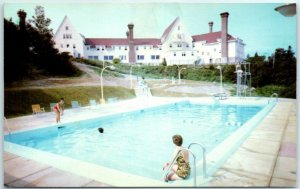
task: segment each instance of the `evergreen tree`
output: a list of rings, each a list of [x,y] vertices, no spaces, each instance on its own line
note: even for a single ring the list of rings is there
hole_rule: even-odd
[[[33,24],[40,34],[45,35],[49,35],[51,38],[53,34],[53,30],[48,28],[51,22],[51,19],[45,17],[45,12],[43,7],[41,6],[36,6],[35,11],[35,16],[32,16],[32,19],[29,19],[29,23]]]

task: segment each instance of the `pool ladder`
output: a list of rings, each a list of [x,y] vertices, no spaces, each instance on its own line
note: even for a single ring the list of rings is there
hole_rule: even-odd
[[[187,150],[186,148],[179,150],[175,157],[172,161],[165,173],[163,178],[166,180],[167,180],[167,177],[171,170],[174,164],[175,164],[178,157],[182,151],[188,151],[191,155],[192,153],[193,158],[193,162],[194,168],[193,167],[194,177],[194,184],[195,188],[197,186],[196,177],[197,177],[196,170],[196,157],[195,155],[190,149],[191,146],[196,145],[200,146],[202,150],[203,154],[203,170],[204,178],[207,178],[206,167],[206,163],[205,148],[202,144],[198,143],[192,143],[188,146]]]
[[[273,93],[268,100],[268,105],[272,99],[272,98],[276,97],[276,103],[278,100],[278,94],[277,93]]]
[[[6,117],[4,117],[4,124],[6,128],[7,129],[9,134],[11,134],[11,131],[8,124]]]

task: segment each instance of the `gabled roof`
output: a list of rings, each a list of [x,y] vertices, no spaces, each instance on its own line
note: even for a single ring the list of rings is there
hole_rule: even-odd
[[[101,45],[105,45],[109,46],[114,45],[128,45],[128,39],[124,38],[85,38],[86,45],[92,45],[90,46]]]
[[[179,19],[179,17],[177,17],[166,29],[163,34],[161,38],[161,39],[165,40],[163,39],[167,39],[165,38],[167,37],[174,26]]]
[[[155,45],[153,46],[161,45],[161,40],[156,38],[138,38],[134,39],[134,45]]]
[[[103,45],[107,46],[118,45],[129,45],[129,42],[127,38],[87,38],[85,39],[86,45],[96,46],[94,45]],[[137,38],[139,39],[134,39],[134,45],[152,45],[156,46],[161,44],[161,43],[160,39],[152,38]]]
[[[217,31],[219,32],[214,32],[198,35],[196,35],[192,36],[194,42],[201,41],[206,41],[206,43],[213,43],[218,42],[217,39],[221,39],[221,31]],[[229,34],[226,36],[228,36],[228,40],[235,40],[235,38]]]

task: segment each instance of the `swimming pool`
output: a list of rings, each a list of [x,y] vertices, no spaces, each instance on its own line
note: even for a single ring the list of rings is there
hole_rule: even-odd
[[[157,108],[148,109],[89,120],[82,122],[76,122],[58,127],[53,127],[45,129],[39,129],[5,136],[6,141],[20,145],[64,156],[114,169],[132,174],[157,180],[161,180],[163,174],[161,170],[164,163],[169,160],[174,148],[171,138],[173,134],[181,134],[184,138],[184,145],[186,146],[192,142],[199,142],[205,145],[208,153],[221,143],[233,133],[243,127],[247,121],[253,117],[265,107],[261,105],[250,106],[246,105],[206,105],[188,102],[183,102]],[[98,126],[104,128],[104,134],[100,134],[97,130]]]

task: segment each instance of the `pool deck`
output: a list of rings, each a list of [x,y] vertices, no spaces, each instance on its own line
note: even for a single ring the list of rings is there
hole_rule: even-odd
[[[212,177],[213,178],[202,187],[214,187],[296,187],[296,181],[297,161],[296,157],[297,141],[297,100],[279,99],[278,103],[272,110],[250,134],[246,140],[218,170]],[[28,159],[3,151],[4,169],[4,182],[5,186],[14,187],[108,187],[109,184],[99,182],[95,180],[70,173],[33,160]],[[178,101],[176,98],[155,98],[147,99],[144,98],[140,99],[135,99],[94,107],[87,107],[66,110],[61,119],[63,123],[94,117],[101,115],[107,115],[124,110],[134,110],[143,107],[148,107]],[[33,115],[7,119],[7,124],[13,132],[37,128],[47,125],[55,125],[54,121],[55,117],[53,112],[37,115]],[[4,132],[7,133],[7,128],[4,126]]]

